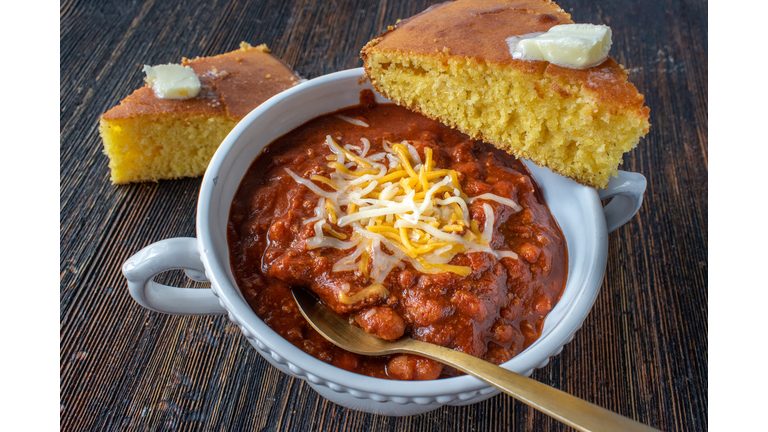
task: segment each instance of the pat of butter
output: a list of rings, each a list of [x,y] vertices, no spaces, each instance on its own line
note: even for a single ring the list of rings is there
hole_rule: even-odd
[[[166,65],[151,66],[145,65],[143,70],[146,74],[145,82],[152,88],[157,98],[183,100],[195,97],[199,94],[201,87],[199,79],[193,70],[188,66],[184,66],[177,64],[168,64]]]
[[[580,24],[567,24],[551,27],[547,33],[536,33],[511,37],[506,40],[513,58],[523,60],[530,60],[547,61],[559,66],[576,69],[585,69],[600,64],[607,59],[612,42],[611,38],[612,34],[611,29],[604,25]]]

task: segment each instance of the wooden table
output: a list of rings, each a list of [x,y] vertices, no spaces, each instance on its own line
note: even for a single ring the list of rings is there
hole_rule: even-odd
[[[61,179],[60,212],[61,429],[83,430],[444,431],[564,430],[562,425],[502,394],[472,406],[447,406],[426,414],[401,418],[372,415],[345,409],[320,397],[302,381],[283,375],[261,358],[227,317],[178,317],[149,312],[131,300],[119,266],[140,248],[164,238],[195,235],[195,214],[200,178],[121,186],[112,185],[97,128],[100,115],[142,84],[142,65],[179,62],[181,58],[230,52],[242,41],[266,44],[307,79],[360,65],[359,49],[388,25],[422,10],[435,1],[313,1],[309,0],[92,2],[63,0],[61,4]],[[533,378],[663,430],[707,430],[708,345],[707,286],[708,282],[707,3],[693,0],[675,1],[562,0],[558,3],[578,21],[610,24],[614,33],[612,56],[631,70],[631,78],[651,107],[651,131],[625,159],[622,169],[644,173],[649,185],[639,215],[610,236],[606,278],[591,313],[573,341],[545,367],[534,372]],[[160,277],[165,283],[196,287],[178,271]]]

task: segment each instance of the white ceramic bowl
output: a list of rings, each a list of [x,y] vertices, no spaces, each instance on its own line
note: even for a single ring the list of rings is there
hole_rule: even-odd
[[[285,373],[305,380],[319,393],[334,402],[353,409],[389,415],[411,415],[435,409],[445,404],[462,405],[478,402],[497,394],[498,390],[470,376],[463,376],[432,381],[408,382],[385,380],[355,374],[332,366],[312,357],[285,340],[261,321],[243,298],[230,269],[226,229],[231,202],[244,174],[262,149],[275,139],[315,117],[358,103],[361,89],[372,89],[371,85],[362,79],[363,69],[353,69],[327,75],[301,84],[270,99],[252,112],[233,129],[214,156],[203,179],[197,210],[197,238],[178,238],[161,241],[145,248],[129,259],[122,268],[131,294],[143,307],[159,312],[190,315],[227,313],[251,344],[272,364]],[[529,163],[528,167],[540,186],[551,210],[561,227],[567,241],[569,261],[568,282],[561,299],[548,316],[541,337],[521,354],[503,364],[504,368],[529,376],[534,368],[542,367],[571,340],[587,315],[598,293],[606,267],[608,232],[624,224],[639,208],[645,188],[645,178],[639,174],[620,172],[619,178],[612,179],[606,190],[599,192]],[[211,282],[211,289],[189,289],[164,286],[151,280],[156,274],[173,269],[184,269],[192,279]],[[615,197],[604,210],[600,198]],[[389,102],[378,94],[379,102]]]

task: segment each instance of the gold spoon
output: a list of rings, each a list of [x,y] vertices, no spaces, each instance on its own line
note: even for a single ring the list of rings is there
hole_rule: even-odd
[[[582,431],[654,431],[658,430],[536,381],[467,354],[447,348],[405,337],[395,341],[388,341],[369,334],[363,330],[348,323],[327,309],[310,294],[301,288],[294,288],[292,292],[302,313],[310,324],[322,335],[331,342],[348,351],[363,355],[385,355],[397,353],[415,354],[438,361],[474,376],[510,395],[516,399],[570,426]]]

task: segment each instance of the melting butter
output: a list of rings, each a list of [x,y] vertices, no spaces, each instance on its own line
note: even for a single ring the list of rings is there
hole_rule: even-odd
[[[193,70],[188,66],[184,66],[177,64],[168,64],[166,65],[151,66],[145,65],[143,70],[146,75],[145,81],[151,87],[158,98],[183,100],[193,98],[199,94],[201,87],[199,79]]]
[[[552,27],[547,33],[534,33],[506,38],[513,59],[547,61],[559,66],[576,69],[585,69],[600,64],[607,59],[612,42],[611,38],[612,34],[611,29],[604,25],[580,24],[566,24]]]

